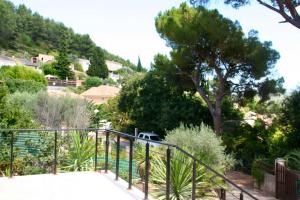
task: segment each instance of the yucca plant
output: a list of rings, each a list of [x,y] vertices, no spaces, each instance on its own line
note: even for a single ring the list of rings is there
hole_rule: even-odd
[[[137,143],[134,150],[134,157],[137,167],[137,173],[138,173],[140,177],[142,182],[144,181],[145,171],[145,147],[142,145],[138,143]]]
[[[72,143],[69,151],[68,154],[67,166],[63,167],[63,169],[70,171],[83,171],[90,170],[93,166],[94,161],[93,158],[95,149],[93,140],[92,139],[86,136],[82,136],[77,133],[73,133],[75,134],[71,134]]]
[[[8,168],[7,167],[4,171],[0,171],[2,176],[5,177],[10,177],[10,169]]]
[[[192,178],[193,160],[182,153],[178,151],[173,151],[171,161],[171,192],[170,196],[171,200],[180,200],[191,199],[192,191]],[[157,191],[154,195],[160,200],[166,199],[165,187],[166,181],[166,158],[158,155],[154,155],[152,159],[151,182],[157,187]],[[196,191],[197,196],[203,196],[206,192],[206,188],[208,188],[209,182],[204,175],[205,171],[202,166],[197,166],[196,187],[197,193]]]

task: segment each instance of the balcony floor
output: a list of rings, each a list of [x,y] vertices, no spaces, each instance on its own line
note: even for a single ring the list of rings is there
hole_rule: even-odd
[[[110,172],[106,174],[97,172],[74,172],[70,173],[61,173],[57,175],[47,174],[41,175],[19,176],[13,177],[12,179],[6,178],[0,178],[0,200],[65,200],[69,199],[76,200],[83,200],[87,199],[90,200],[94,199],[109,200],[140,200],[144,198],[144,193],[135,188],[128,190],[128,183],[121,179],[118,181],[114,181],[115,175]]]

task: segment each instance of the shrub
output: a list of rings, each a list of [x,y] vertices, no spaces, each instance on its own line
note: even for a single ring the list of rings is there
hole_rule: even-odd
[[[252,164],[251,172],[252,178],[253,176],[257,184],[257,185],[259,189],[264,181],[264,173],[263,169],[262,169],[260,164],[260,160],[254,160]]]
[[[54,96],[50,96],[46,93],[38,93],[36,101],[32,106],[33,110],[35,119],[43,126],[49,128],[59,128],[63,126],[71,128],[84,128],[89,126],[91,118],[91,110],[89,110],[89,106],[88,102],[82,99],[78,99],[67,96],[56,97]]]
[[[286,161],[286,163],[289,168],[300,172],[300,150],[298,149],[299,150],[294,150],[290,152],[284,157]]]
[[[11,95],[7,99],[10,105],[16,107],[21,108],[32,115],[32,118],[29,118],[29,122],[33,118],[37,122],[44,128],[61,128],[62,126],[70,128],[84,128],[89,126],[91,121],[91,114],[92,112],[90,104],[86,101],[82,99],[79,99],[68,96],[59,96],[61,97],[54,96],[50,96],[44,92],[40,92],[34,95],[25,92],[23,93],[18,92]]]
[[[42,66],[42,70],[45,75],[49,75],[48,74],[52,75],[56,75],[57,74],[56,69],[55,70],[52,64],[45,64]]]
[[[38,72],[37,70],[32,69],[28,67],[21,66],[17,66],[11,67],[6,66],[0,68],[0,79],[14,79],[29,80],[39,82],[46,86],[47,84],[47,82],[43,74]]]
[[[189,128],[183,125],[181,125],[177,128],[171,131],[167,132],[166,141],[170,143],[178,145],[178,146],[186,149],[193,154],[198,158],[208,165],[214,168],[221,170],[227,170],[234,165],[234,159],[229,155],[225,155],[225,148],[222,144],[221,138],[216,135],[211,128],[207,126],[202,123],[200,127],[192,126]]]
[[[239,124],[235,129],[229,133],[224,133],[222,137],[223,141],[226,146],[226,151],[230,153],[234,153],[236,159],[240,161],[238,167],[239,167],[246,172],[249,173],[251,172],[251,166],[255,158],[268,157],[269,155],[269,146],[268,146],[271,129],[267,129],[265,125],[261,120],[256,120],[254,127],[252,127],[246,123]]]
[[[82,65],[80,63],[76,62],[74,64],[74,69],[78,71],[83,72],[84,71]]]
[[[89,77],[87,78],[86,79],[84,83],[83,83],[87,90],[88,89],[92,87],[96,87],[102,84],[102,79],[101,79],[98,77]]]
[[[14,93],[18,91],[21,92],[36,93],[43,90],[46,90],[46,86],[41,82],[37,82],[32,80],[28,80],[14,79],[6,79],[6,81],[5,82],[8,88],[10,93]]]
[[[30,108],[34,103],[37,97],[37,95],[36,94],[32,94],[27,92],[16,92],[12,94],[11,93],[8,97],[7,95],[7,102],[11,104],[19,107]],[[30,110],[29,108],[28,110]]]

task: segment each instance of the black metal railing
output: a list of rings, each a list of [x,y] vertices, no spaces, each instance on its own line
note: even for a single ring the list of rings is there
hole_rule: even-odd
[[[67,133],[71,131],[86,132],[93,132],[95,136],[94,170],[97,171],[99,159],[98,158],[99,151],[98,150],[99,145],[98,142],[99,134],[104,132],[105,138],[104,161],[104,172],[108,173],[109,167],[109,161],[110,135],[114,135],[117,137],[116,144],[115,167],[115,180],[119,180],[120,158],[120,139],[122,138],[129,141],[129,150],[128,155],[129,159],[128,164],[128,189],[132,189],[133,177],[132,170],[133,172],[134,149],[133,151],[134,144],[137,139],[145,141],[145,168],[144,185],[143,189],[145,200],[149,198],[149,187],[150,167],[150,143],[156,143],[166,147],[166,166],[165,195],[167,200],[169,200],[171,195],[171,164],[172,156],[171,152],[175,150],[179,151],[192,160],[193,163],[191,171],[192,175],[192,184],[191,199],[195,200],[197,196],[196,192],[196,181],[197,169],[200,165],[215,176],[212,177],[217,177],[239,192],[231,195],[237,199],[243,200],[245,195],[247,195],[248,199],[252,199],[257,200],[257,198],[250,193],[239,186],[232,181],[191,154],[178,146],[161,141],[154,141],[137,137],[137,136],[114,130],[88,128],[76,129],[0,129],[0,133],[6,133],[10,134],[10,153],[9,174],[11,178],[14,174],[14,148],[15,134],[19,133],[40,132],[49,132],[54,133],[54,143],[53,162],[52,166],[53,168],[52,173],[57,174],[58,154],[58,133]],[[222,200],[226,200],[226,191],[229,193],[233,193],[230,189],[220,186],[219,198]]]

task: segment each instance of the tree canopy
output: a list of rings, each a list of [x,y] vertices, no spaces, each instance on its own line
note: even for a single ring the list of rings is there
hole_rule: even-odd
[[[87,73],[89,76],[93,76],[101,78],[107,78],[108,76],[108,69],[105,62],[104,57],[102,50],[98,47],[96,48],[95,48],[92,54],[91,59],[91,64],[88,70],[87,69]]]
[[[193,8],[184,3],[178,8],[174,8],[158,15],[156,19],[156,28],[161,37],[166,40],[168,46],[172,47],[171,58],[172,65],[167,70],[172,71],[175,75],[180,74],[183,79],[196,90],[206,103],[214,121],[214,128],[217,134],[222,132],[222,124],[221,119],[222,111],[221,107],[224,96],[229,95],[234,95],[243,97],[251,91],[257,94],[259,90],[267,94],[270,92],[276,92],[278,88],[276,84],[283,81],[272,80],[272,69],[279,58],[279,53],[275,50],[271,48],[272,42],[260,42],[256,31],[252,31],[245,37],[241,27],[238,22],[234,22],[220,15],[217,10],[207,10],[203,8]],[[260,90],[261,86],[267,82],[272,83],[272,90]]]
[[[137,70],[139,72],[141,72],[143,70],[143,66],[142,68],[140,57],[138,57]]]
[[[276,13],[280,14],[284,19],[285,20],[280,23],[284,23],[287,22],[300,29],[300,17],[299,12],[297,8],[300,4],[300,0],[286,0],[282,1],[276,0],[256,0],[259,4],[267,8]],[[239,8],[240,7],[251,3],[251,1],[249,0],[224,0],[224,4],[228,4],[235,8]],[[200,6],[207,4],[210,0],[189,0],[191,4],[195,5]]]
[[[174,85],[169,82],[166,82],[164,77],[160,74],[155,72],[149,72],[143,75],[138,75],[128,81],[122,88],[118,101],[118,108],[120,112],[126,113],[127,116],[133,127],[125,127],[128,129],[132,128],[131,132],[135,126],[142,131],[155,131],[163,136],[166,130],[171,130],[179,126],[181,122],[187,125],[199,125],[203,122],[209,124],[211,120],[209,113],[205,105],[203,105],[200,98],[195,96],[191,93],[185,93]],[[202,116],[197,119],[193,116]]]

